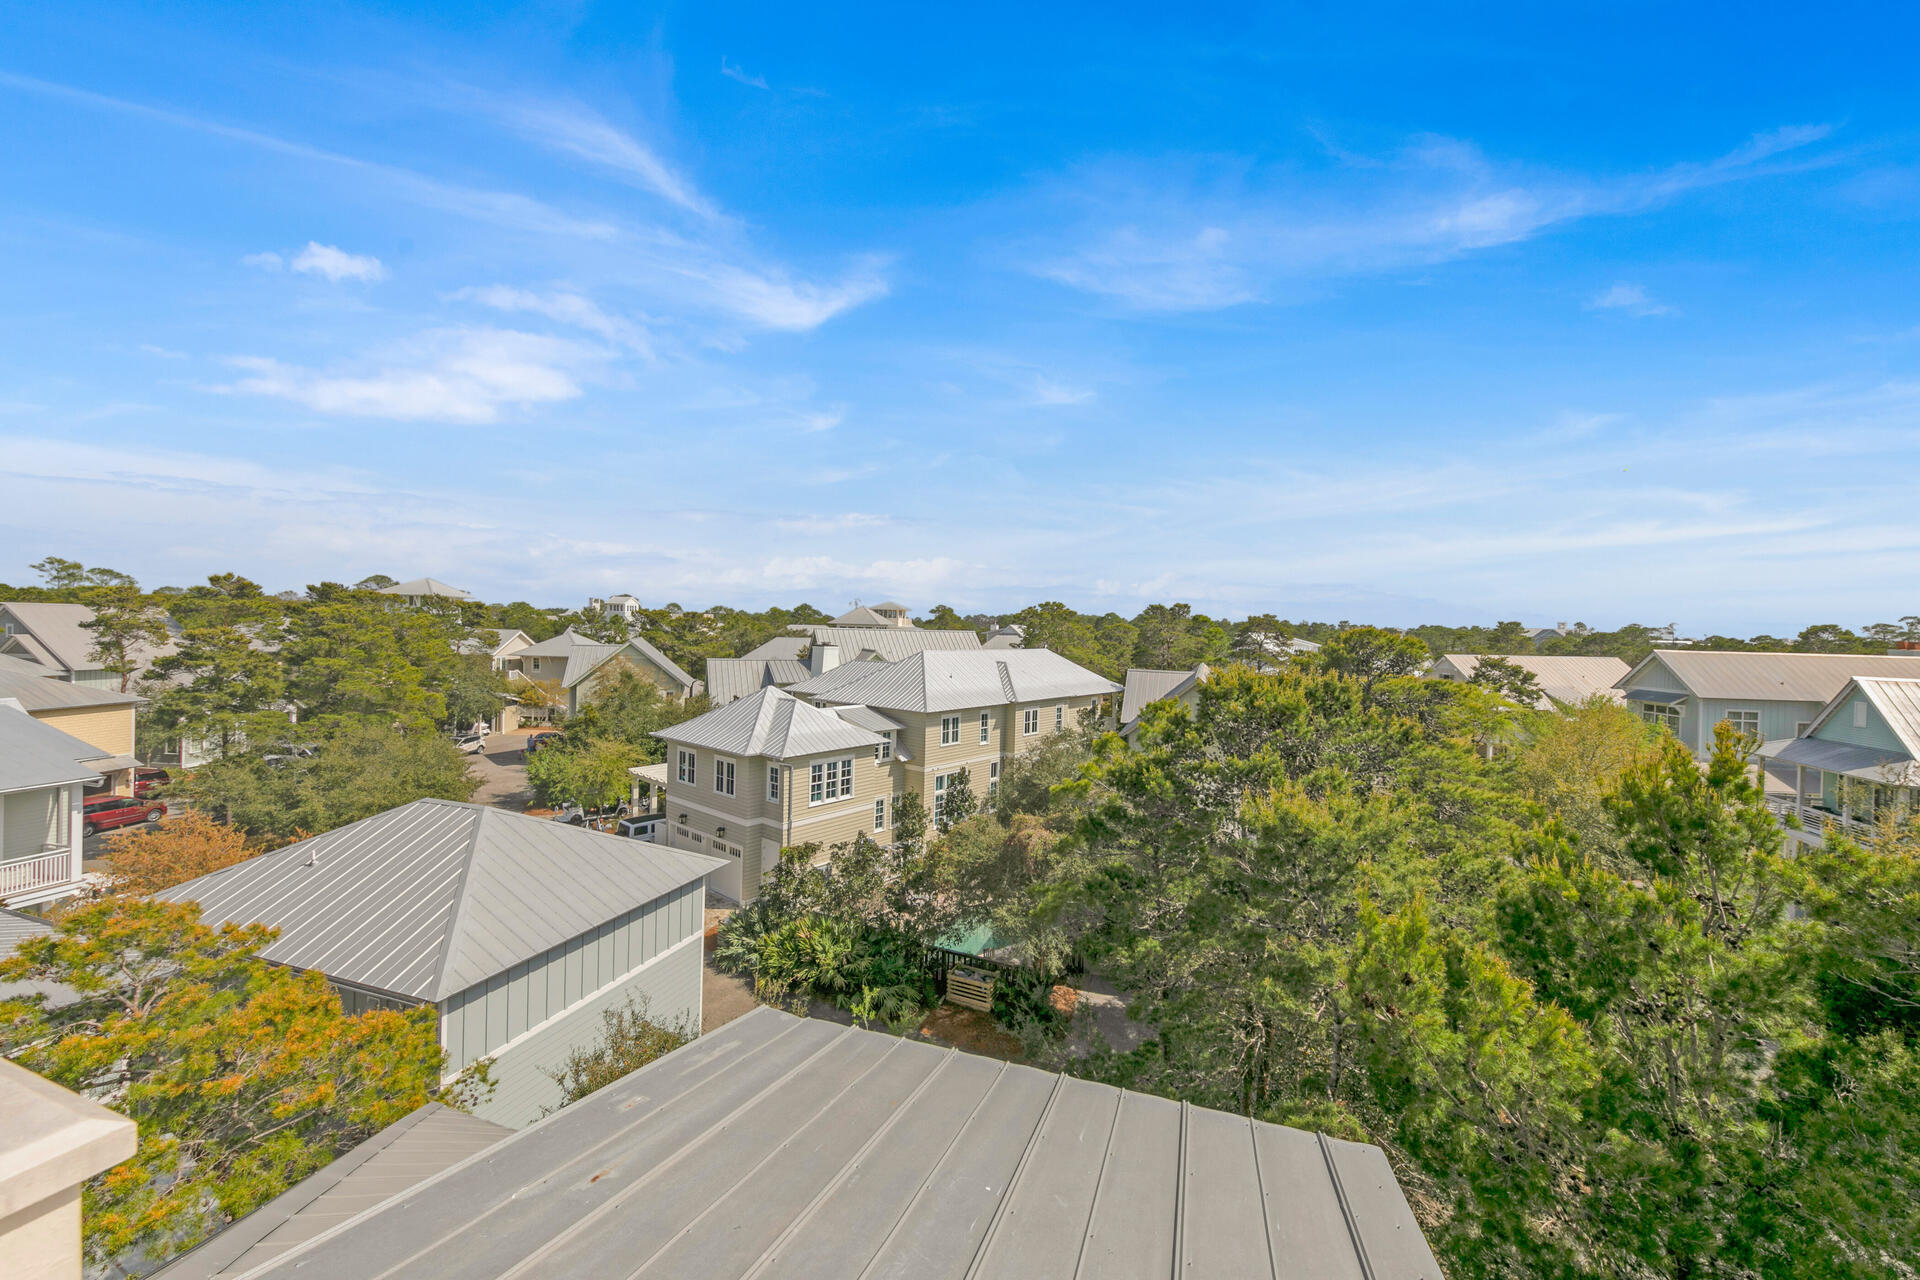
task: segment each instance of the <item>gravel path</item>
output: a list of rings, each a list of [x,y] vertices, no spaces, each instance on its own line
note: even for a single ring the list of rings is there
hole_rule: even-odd
[[[489,735],[484,752],[470,758],[470,770],[481,782],[473,797],[473,802],[521,812],[534,796],[527,782],[524,745],[529,729]]]

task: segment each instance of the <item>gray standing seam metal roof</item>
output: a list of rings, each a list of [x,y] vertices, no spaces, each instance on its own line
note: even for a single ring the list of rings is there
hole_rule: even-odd
[[[1849,687],[1856,688],[1874,707],[1912,759],[1920,759],[1920,678],[1896,678],[1859,676],[1853,678],[1816,717],[1807,730],[1808,737],[1815,734],[1824,723],[1852,700],[1847,691]]]
[[[510,1135],[513,1130],[431,1102],[383,1130],[153,1274],[152,1280],[204,1280],[242,1274],[402,1193]]]
[[[726,659],[709,658],[706,665],[707,694],[711,703],[717,707],[738,699],[766,686],[783,687],[808,678],[812,674],[805,663],[791,659],[745,658]]]
[[[560,681],[563,687],[573,687],[626,646],[631,646],[683,686],[690,687],[694,684],[693,678],[643,637],[631,636],[624,644],[595,641],[570,629],[518,652],[520,657],[564,658],[566,662]]]
[[[44,920],[15,911],[0,908],[0,960],[10,956],[19,943],[33,937],[43,936],[54,932],[54,926]]]
[[[371,1276],[468,1280],[506,1276],[657,1277],[920,1280],[1080,1277],[1096,1280],[1313,1277],[1317,1280],[1440,1280],[1441,1272],[1381,1150],[900,1038],[761,1007],[531,1126],[251,1274],[255,1276]]]
[[[724,863],[717,859],[469,803],[423,798],[169,889],[158,897],[173,901],[198,900],[207,923],[264,923],[281,933],[261,954],[262,958],[409,999],[437,1002],[699,879]]]
[[[797,635],[784,635],[771,638],[742,655],[741,659],[764,659],[797,660],[801,652],[810,646],[811,641],[805,636]]]
[[[1127,672],[1119,723],[1124,726],[1136,720],[1147,705],[1186,690],[1182,686],[1189,686],[1206,666],[1202,663],[1199,669],[1191,670],[1131,669]]]
[[[15,705],[0,706],[0,794],[80,783],[97,783],[103,780],[95,764],[106,758],[106,753],[46,723],[37,720]]]
[[[471,593],[427,577],[374,589],[379,593],[403,596],[434,596],[465,600],[473,599]]]
[[[15,698],[29,711],[138,705],[146,700],[137,695],[91,686],[71,683],[59,677],[57,668],[0,653],[0,697]]]
[[[101,663],[91,656],[97,637],[82,624],[94,620],[94,609],[82,604],[50,602],[0,602],[20,626],[24,627],[37,647],[64,670],[81,671],[100,669]],[[142,667],[157,658],[173,652],[177,646],[170,641],[156,647],[140,642],[131,647],[131,654]],[[16,633],[14,640],[25,638]]]
[[[809,643],[836,645],[848,659],[869,653],[887,661],[899,661],[913,654],[929,651],[977,651],[982,647],[978,633],[971,630],[926,629],[892,626],[868,627],[844,627],[821,624],[795,624],[796,629],[805,631]],[[759,654],[753,656],[777,656],[773,654]]]
[[[1842,774],[1866,781],[1894,785],[1920,785],[1920,771],[1912,757],[1865,746],[1808,737],[1776,740],[1762,745],[1757,753],[1762,759]]]
[[[932,712],[1117,693],[1122,687],[1046,649],[1001,651],[927,651],[895,662],[847,664],[792,686],[791,692],[828,703],[861,704],[884,710]]]
[[[1497,656],[1532,675],[1541,695],[1534,705],[1538,710],[1550,710],[1555,703],[1571,706],[1577,705],[1598,694],[1616,701],[1623,699],[1617,684],[1630,671],[1627,663],[1617,657],[1574,655],[1491,655],[1445,654],[1443,658],[1461,673],[1462,679],[1471,681],[1484,656]]]
[[[1729,700],[1829,702],[1852,676],[1912,677],[1920,674],[1920,652],[1911,657],[1876,655],[1731,652],[1707,650],[1657,650],[1616,682],[1618,687],[1629,690],[1649,665],[1660,661],[1695,697]]]
[[[782,690],[768,687],[683,723],[656,732],[666,742],[742,757],[795,758],[829,751],[871,749],[880,745],[881,739],[874,733],[853,724],[834,713],[809,704]]]

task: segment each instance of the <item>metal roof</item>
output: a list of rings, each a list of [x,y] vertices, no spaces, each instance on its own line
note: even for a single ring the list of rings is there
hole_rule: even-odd
[[[832,620],[832,625],[839,627],[890,626],[898,625],[874,608],[865,606],[858,606]]]
[[[887,710],[933,712],[1122,692],[1120,686],[1046,649],[998,651],[934,651],[918,653],[896,662],[846,664],[793,686],[791,692],[830,703],[861,704]]]
[[[742,655],[742,659],[770,659],[797,660],[800,653],[812,643],[808,637],[800,635],[783,635],[771,638]]]
[[[513,1130],[431,1102],[367,1140],[154,1274],[152,1280],[205,1280],[244,1273],[402,1193],[510,1135]]]
[[[730,659],[708,658],[706,665],[707,693],[711,704],[717,707],[738,699],[766,686],[784,687],[808,678],[812,674],[806,664],[797,660],[747,657]]]
[[[38,660],[44,657],[65,671],[101,670],[101,662],[91,656],[97,637],[82,624],[93,621],[94,609],[82,604],[43,602],[0,602],[0,608],[12,616],[17,627],[24,628],[28,636],[17,633],[11,638],[16,641],[28,638],[37,643],[26,647]],[[137,641],[130,649],[131,655],[142,668],[157,658],[173,652],[177,646],[170,641],[156,647]]]
[[[1134,722],[1146,706],[1167,697],[1174,696],[1176,691],[1184,692],[1201,672],[1209,670],[1204,663],[1194,670],[1129,669],[1125,681],[1120,722],[1124,726]]]
[[[1317,1280],[1440,1280],[1441,1272],[1381,1150],[910,1040],[759,1008],[493,1146],[257,1271],[254,1276],[372,1276],[458,1280],[513,1276],[575,1276],[911,1280],[1313,1277]]]
[[[832,713],[849,723],[876,733],[903,731],[906,726],[901,722],[864,705],[835,706]]]
[[[1920,768],[1911,756],[1853,744],[1809,737],[1774,740],[1762,745],[1757,753],[1762,759],[1847,775],[1866,781],[1896,785],[1920,785]]]
[[[877,748],[881,738],[829,711],[811,705],[782,690],[769,686],[700,716],[656,732],[656,736],[667,742],[743,757],[795,758],[829,751]]]
[[[262,958],[411,999],[437,1002],[703,877],[722,863],[716,859],[470,803],[423,798],[171,888],[156,896],[173,901],[198,900],[208,924],[261,922],[279,929],[279,937],[261,952]]]
[[[1920,678],[1855,677],[1834,697],[1809,726],[1806,736],[1812,737],[1839,709],[1853,701],[1848,690],[1856,689],[1873,705],[1896,738],[1906,750],[1909,758],[1920,758]]]
[[[1696,697],[1724,700],[1828,702],[1853,676],[1920,676],[1920,652],[1912,657],[1856,654],[1826,654],[1731,652],[1707,650],[1657,650],[1615,683],[1623,689],[1643,680],[1643,674],[1651,664],[1660,664]]]
[[[425,577],[376,589],[379,593],[408,596],[434,596],[465,600],[473,599],[469,592],[445,584],[429,577]]]
[[[0,704],[0,794],[80,783],[99,783],[103,779],[93,763],[104,759],[107,753],[33,717],[14,702]]]
[[[886,661],[898,661],[916,653],[930,651],[978,650],[982,646],[978,633],[972,630],[925,629],[898,626],[852,627],[816,624],[794,624],[793,629],[804,632],[811,644],[835,644],[848,659],[871,655]],[[760,654],[757,649],[753,656],[798,656],[786,654]]]
[[[130,707],[146,701],[138,695],[85,685],[75,684],[60,678],[59,669],[0,653],[0,696],[17,699],[27,711],[118,706]]]
[[[569,628],[563,633],[519,651],[519,657],[562,658],[567,661],[559,681],[563,687],[573,687],[616,654],[629,646],[685,688],[694,685],[693,678],[643,637],[633,635],[624,643],[597,642]]]
[[[1634,688],[1625,690],[1623,697],[1625,701],[1667,705],[1683,703],[1689,699],[1690,694],[1643,688]]]
[[[1559,655],[1494,655],[1531,674],[1542,696],[1534,705],[1538,710],[1551,710],[1554,704],[1571,706],[1579,704],[1598,694],[1615,701],[1623,700],[1617,685],[1629,671],[1628,664],[1618,657]],[[1446,654],[1442,659],[1460,672],[1461,679],[1471,681],[1482,659],[1482,655]]]
[[[54,927],[43,919],[0,907],[0,960],[9,957],[19,943],[33,937],[43,936],[54,932]]]

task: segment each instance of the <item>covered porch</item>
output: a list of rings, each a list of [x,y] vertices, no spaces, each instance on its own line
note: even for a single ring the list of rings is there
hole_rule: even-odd
[[[1830,829],[1855,838],[1871,838],[1883,822],[1904,820],[1920,812],[1920,765],[1905,754],[1806,736],[1764,743],[1757,753],[1768,775],[1788,782],[1788,791],[1769,791],[1767,806],[1784,820],[1791,815],[1799,821],[1801,839],[1817,844]]]

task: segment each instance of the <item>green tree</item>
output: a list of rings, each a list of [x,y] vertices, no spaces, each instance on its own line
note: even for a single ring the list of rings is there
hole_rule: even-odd
[[[527,761],[528,780],[542,802],[553,804],[570,801],[585,808],[602,808],[616,805],[630,794],[632,780],[628,770],[647,761],[638,747],[615,738],[595,738],[576,744],[571,742],[542,749]]]
[[[89,581],[85,567],[81,562],[70,560],[55,556],[48,556],[28,567],[40,576],[46,587],[55,590],[69,590],[87,585]]]
[[[981,805],[972,788],[969,770],[963,768],[949,776],[946,788],[941,795],[939,827],[942,832],[974,815]]]
[[[165,613],[139,592],[137,585],[129,579],[124,583],[102,586],[88,592],[86,601],[93,611],[93,617],[80,624],[94,636],[90,659],[118,677],[121,692],[131,691],[134,676],[170,638]]]
[[[276,713],[287,697],[280,658],[252,634],[233,626],[214,626],[183,631],[178,648],[155,661],[143,690],[150,702],[143,712],[142,736],[170,741],[189,740],[213,747],[213,755],[221,758],[246,748],[249,730],[259,732],[266,717],[266,731],[284,730],[285,715]]]
[[[1620,835],[1603,803],[1627,773],[1641,769],[1652,758],[1657,738],[1654,729],[1622,705],[1599,695],[1563,714],[1538,719],[1507,760],[1519,795],[1542,807],[1585,854],[1617,870]]]
[[[917,626],[928,629],[955,630],[969,630],[974,629],[970,623],[949,605],[937,604],[930,611],[928,616],[917,620]]]
[[[624,1005],[603,1010],[601,1036],[593,1045],[572,1048],[561,1067],[546,1072],[562,1089],[562,1100],[548,1113],[580,1100],[688,1043],[694,1033],[690,1026],[664,1026],[652,1020],[646,1002],[630,998]]]
[[[211,929],[200,921],[198,905],[110,900],[68,913],[55,934],[26,940],[0,967],[0,981],[60,982],[78,993],[74,1003],[47,1009],[41,996],[0,1006],[7,1054],[61,1085],[96,1098],[136,1121],[140,1138],[135,1156],[84,1185],[85,1251],[92,1266],[103,1269],[128,1254],[162,1260],[257,1207],[438,1094],[442,1061],[433,1006],[348,1016],[323,976],[261,963],[256,954],[274,935],[261,927]]]
[[[1469,681],[1523,708],[1533,708],[1541,699],[1541,692],[1531,671],[1497,656],[1482,657]]]

